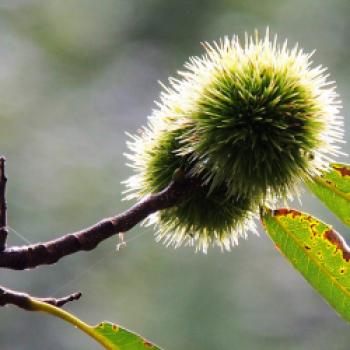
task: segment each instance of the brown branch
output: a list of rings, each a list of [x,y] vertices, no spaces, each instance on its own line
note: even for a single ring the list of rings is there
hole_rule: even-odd
[[[6,161],[4,157],[0,156],[0,251],[4,250],[6,246],[6,241],[8,233],[7,224],[7,214],[6,193],[6,184],[7,180],[5,172],[5,161]]]
[[[45,298],[33,298],[36,300],[48,303],[49,304],[59,307],[61,307],[63,306],[67,303],[73,301],[79,300],[81,298],[82,294],[81,292],[76,292],[67,296],[59,298],[51,298],[53,297]]]
[[[201,185],[197,179],[187,179],[177,174],[173,181],[161,192],[146,197],[124,212],[113,217],[107,218],[88,228],[74,233],[67,234],[57,239],[45,243],[41,243],[25,246],[6,248],[0,252],[0,267],[8,268],[18,270],[33,268],[40,265],[53,264],[63,257],[81,251],[88,251],[93,249],[102,241],[120,232],[125,232],[129,230],[152,213],[173,206],[186,196],[189,192],[198,188]]]
[[[68,302],[80,299],[82,293],[78,292],[72,294],[61,298],[41,298],[33,297],[27,294],[11,290],[4,287],[0,286],[0,308],[10,304],[18,306],[20,308],[30,311],[32,310],[31,303],[32,300],[35,300],[43,302],[59,307],[61,307]]]

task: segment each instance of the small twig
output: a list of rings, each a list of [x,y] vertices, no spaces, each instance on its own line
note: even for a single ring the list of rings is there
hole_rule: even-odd
[[[33,298],[36,300],[44,302],[50,304],[54,306],[61,307],[67,303],[72,301],[79,300],[82,295],[82,293],[80,292],[76,292],[61,298]]]
[[[65,304],[72,301],[77,300],[83,295],[79,292],[77,292],[62,298],[41,298],[33,297],[27,294],[11,290],[4,287],[0,286],[0,306],[4,306],[12,304],[17,306],[20,308],[30,311],[34,311],[32,305],[32,301],[39,301],[47,303],[54,306],[61,307]]]
[[[8,233],[7,224],[7,214],[6,193],[6,184],[7,180],[5,172],[5,163],[6,159],[2,156],[0,156],[0,251],[4,250],[6,246],[6,241]]]
[[[25,246],[5,248],[0,254],[0,267],[21,270],[36,267],[40,265],[51,264],[55,263],[63,257],[81,251],[88,251],[93,249],[102,241],[120,232],[126,232],[154,212],[173,206],[186,197],[188,193],[197,189],[200,185],[200,181],[197,179],[175,178],[164,190],[156,194],[149,195],[123,213],[103,220],[92,226],[83,230],[65,235],[57,239],[43,243],[34,244]]]

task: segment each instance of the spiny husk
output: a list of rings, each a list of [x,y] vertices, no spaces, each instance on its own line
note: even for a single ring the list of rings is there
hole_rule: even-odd
[[[245,237],[247,230],[255,230],[252,219],[259,206],[289,197],[295,193],[299,182],[319,173],[336,156],[342,153],[339,146],[343,141],[343,119],[339,114],[340,104],[334,86],[321,66],[312,68],[311,54],[306,54],[296,46],[290,51],[285,43],[278,46],[276,36],[271,43],[268,32],[264,39],[246,37],[243,46],[235,36],[231,39],[225,38],[217,43],[203,44],[207,54],[201,57],[193,57],[185,65],[185,71],[179,72],[180,79],[169,78],[170,87],[165,86],[156,109],[149,118],[148,126],[129,143],[131,165],[137,173],[126,182],[129,192],[128,198],[139,198],[144,195],[161,190],[169,183],[176,168],[183,168],[189,176],[198,177],[203,183],[201,190],[195,193],[189,193],[188,198],[177,206],[153,215],[149,221],[158,227],[157,237],[177,247],[184,242],[192,244],[205,251],[211,243],[227,249],[236,243],[239,236]]]
[[[148,218],[147,223],[157,225],[157,240],[162,240],[165,244],[177,247],[183,244],[194,245],[199,249],[206,252],[209,245],[216,245],[223,249],[228,250],[237,243],[239,237],[246,237],[248,229],[256,233],[255,225],[253,221],[253,206],[257,205],[244,197],[227,197],[227,189],[224,184],[209,192],[210,185],[204,183],[201,188],[188,194],[185,199],[175,206],[157,213]],[[182,147],[179,141],[183,132],[188,129],[184,128],[158,131],[152,130],[144,130],[143,134],[133,137],[134,141],[128,146],[135,151],[130,156],[133,161],[133,165],[137,170],[137,174],[129,179],[126,183],[130,191],[128,198],[139,198],[146,194],[160,191],[170,182],[176,170],[180,168],[186,173],[190,172],[193,165],[188,157],[181,156],[176,153]]]
[[[340,103],[332,82],[327,81],[326,69],[321,67],[311,68],[310,54],[306,54],[296,46],[292,50],[288,50],[286,44],[279,46],[276,40],[270,42],[268,32],[263,40],[247,38],[243,47],[236,36],[211,45],[205,42],[206,56],[192,58],[185,66],[187,71],[179,72],[182,80],[170,79],[171,88],[166,90],[162,97],[161,103],[163,107],[158,114],[160,118],[169,115],[177,115],[183,123],[189,125],[188,132],[184,134],[181,155],[191,155],[191,160],[195,165],[192,171],[193,175],[203,175],[213,188],[226,182],[229,196],[241,195],[246,197],[259,196],[264,199],[272,195],[279,198],[294,192],[297,183],[307,177],[318,174],[321,169],[325,169],[332,157],[342,154],[339,145],[343,140],[343,121],[339,113]]]

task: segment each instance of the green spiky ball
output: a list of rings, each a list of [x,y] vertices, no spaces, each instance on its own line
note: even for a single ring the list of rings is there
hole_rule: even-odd
[[[224,71],[204,90],[202,99],[198,100],[198,109],[187,116],[194,123],[188,138],[188,148],[195,158],[206,164],[206,169],[210,168],[209,177],[214,186],[227,182],[232,195],[238,194],[250,197],[254,193],[266,194],[268,190],[278,194],[285,194],[297,178],[308,172],[309,164],[314,150],[318,147],[324,124],[312,115],[322,113],[310,90],[300,83],[300,79],[287,71],[264,64],[253,65],[253,61],[248,61],[237,71]]]
[[[255,227],[252,221],[252,215],[253,203],[249,199],[241,197],[227,198],[227,187],[223,184],[210,191],[210,185],[203,184],[200,189],[188,194],[185,199],[175,206],[161,211],[150,217],[150,222],[158,227],[157,238],[167,244],[177,246],[183,244],[196,245],[197,249],[206,251],[209,245],[214,244],[223,249],[227,249],[236,244],[239,236],[245,237],[247,228],[255,232]],[[143,150],[139,161],[142,165],[138,174],[127,181],[129,188],[133,190],[138,189],[138,191],[133,193],[132,197],[141,197],[146,194],[158,192],[165,188],[170,182],[178,168],[188,174],[193,166],[188,156],[184,157],[176,154],[181,147],[180,139],[186,128],[158,132],[149,132],[135,138],[133,145]]]
[[[248,197],[257,195],[263,198],[284,196],[293,191],[299,181],[316,174],[329,163],[329,157],[340,153],[337,144],[343,140],[342,119],[338,114],[340,104],[332,86],[321,67],[311,68],[310,56],[296,47],[292,50],[288,50],[286,45],[278,46],[276,40],[271,43],[267,34],[263,40],[248,38],[243,48],[236,36],[231,40],[226,38],[218,44],[211,45],[205,44],[207,55],[192,59],[186,65],[187,71],[180,73],[184,79],[171,82],[173,89],[164,99],[168,103],[169,109],[176,110],[186,124],[191,125],[191,129],[183,139],[182,154],[191,154],[199,167],[194,169],[193,174],[201,174],[203,168],[207,174],[207,179],[214,187],[226,183],[229,189],[229,195],[242,195]]]
[[[158,237],[178,246],[185,240],[190,242],[196,241],[198,246],[205,250],[210,243],[228,247],[236,242],[238,236],[245,236],[245,228],[254,228],[250,218],[259,205],[288,196],[295,191],[298,182],[318,173],[327,166],[331,157],[341,154],[339,145],[343,137],[343,120],[339,114],[340,102],[322,67],[311,68],[310,56],[296,47],[288,51],[286,44],[279,46],[275,37],[272,43],[267,32],[264,39],[247,37],[243,46],[236,36],[231,39],[226,38],[212,45],[204,43],[206,54],[201,57],[193,57],[185,65],[185,71],[179,72],[180,79],[169,78],[170,88],[164,87],[158,107],[149,119],[148,127],[128,145],[132,152],[129,156],[137,173],[126,182],[132,197],[139,198],[143,195],[161,190],[168,184],[177,168],[185,169],[188,175],[199,178],[202,182],[202,189],[195,193],[189,193],[188,198],[179,205],[156,214],[153,221],[158,227]]]

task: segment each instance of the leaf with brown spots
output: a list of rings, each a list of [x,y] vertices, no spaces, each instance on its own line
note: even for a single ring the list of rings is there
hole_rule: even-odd
[[[331,164],[330,169],[321,175],[314,178],[313,181],[308,181],[307,186],[327,207],[330,210],[344,223],[350,227],[350,165],[346,164],[341,164]]]
[[[324,223],[311,215],[293,210],[286,209],[272,210],[265,208],[260,215],[264,226],[268,234],[278,249],[304,277],[325,299],[344,319],[350,321],[350,250],[343,237],[330,226]]]
[[[77,328],[95,340],[107,350],[161,350],[161,348],[149,342],[139,335],[112,323],[107,322],[103,322],[96,326],[91,326],[70,313],[58,307],[39,299],[26,296],[25,301],[27,310],[44,312],[61,319]]]
[[[140,336],[126,329],[111,323],[107,322],[103,322],[93,328],[93,331],[101,335],[108,340],[111,344],[110,350],[160,350],[162,349],[146,340]]]

